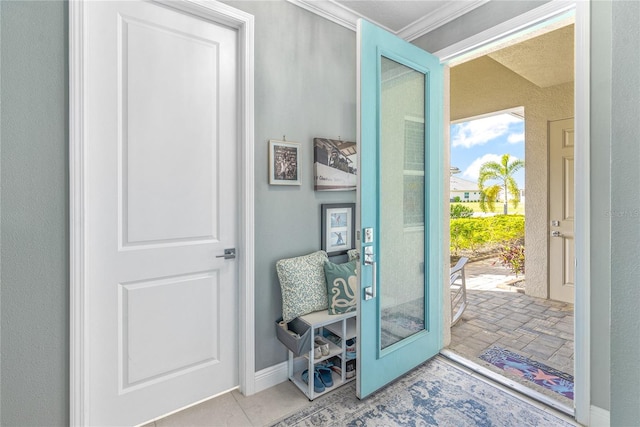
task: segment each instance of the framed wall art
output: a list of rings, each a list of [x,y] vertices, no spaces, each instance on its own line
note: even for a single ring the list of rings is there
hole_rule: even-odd
[[[301,185],[301,172],[300,168],[301,150],[301,143],[275,140],[269,140],[269,184],[274,185]]]
[[[321,204],[321,249],[326,251],[329,256],[344,254],[349,250],[355,248],[355,203],[344,203],[340,204]]]
[[[357,147],[356,142],[349,141],[335,140],[324,138],[314,138],[314,189],[317,191],[347,191],[356,189],[357,181]]]

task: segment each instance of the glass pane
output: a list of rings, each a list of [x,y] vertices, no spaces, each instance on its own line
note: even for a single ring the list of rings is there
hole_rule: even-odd
[[[382,72],[381,119],[380,224],[379,285],[381,314],[381,349],[386,348],[425,329],[424,244],[425,240],[424,221],[425,150],[424,141],[425,93],[426,75],[387,58],[382,57]]]

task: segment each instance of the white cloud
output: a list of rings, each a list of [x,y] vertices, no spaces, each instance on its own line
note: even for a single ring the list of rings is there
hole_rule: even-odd
[[[452,147],[463,146],[469,148],[475,145],[482,145],[492,140],[509,133],[509,124],[521,122],[521,119],[509,114],[501,114],[454,125],[452,132]]]
[[[477,181],[479,174],[480,169],[483,164],[489,161],[494,161],[501,164],[502,155],[492,154],[486,154],[481,157],[477,158],[462,172],[462,176],[469,180],[473,181]],[[517,157],[510,154],[509,161],[512,162],[520,158]]]
[[[464,170],[462,175],[468,179],[473,181],[477,181],[479,174],[480,169],[483,164],[489,161],[493,161],[500,162],[502,156],[495,154],[486,154],[481,157],[476,159]]]
[[[507,141],[512,144],[516,144],[520,142],[524,142],[525,138],[524,133],[512,133],[508,136]]]

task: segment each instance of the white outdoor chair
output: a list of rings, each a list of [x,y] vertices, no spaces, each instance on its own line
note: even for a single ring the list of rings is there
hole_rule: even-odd
[[[451,326],[454,326],[461,317],[467,306],[467,301],[466,284],[464,267],[468,260],[466,257],[461,257],[454,267],[451,268],[450,273],[451,310]]]

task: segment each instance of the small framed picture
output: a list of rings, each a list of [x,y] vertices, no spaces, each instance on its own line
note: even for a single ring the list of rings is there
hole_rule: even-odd
[[[355,203],[345,203],[341,204],[321,204],[321,249],[326,251],[329,256],[340,255],[355,247]]]
[[[314,138],[314,189],[317,191],[337,191],[356,190],[357,184],[357,143],[350,141],[334,140],[323,138]]]
[[[269,140],[269,184],[274,185],[301,185],[300,157],[301,143],[273,140]]]

